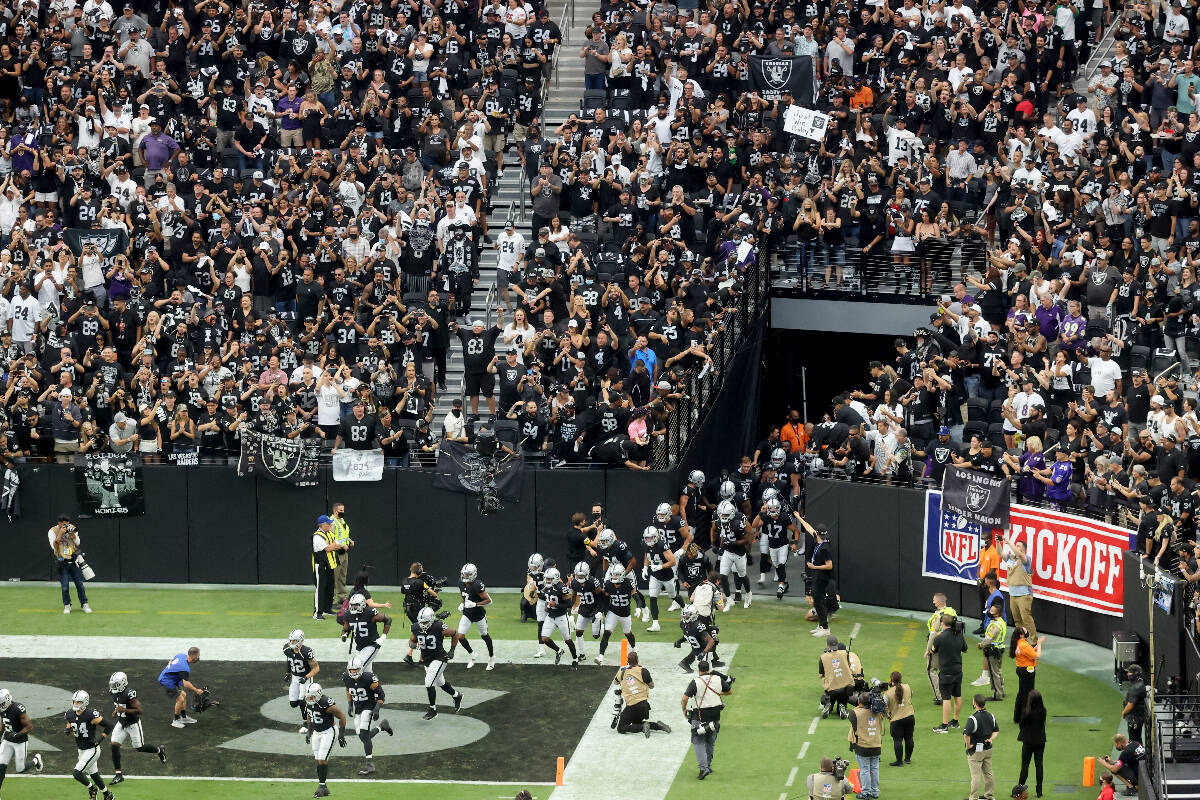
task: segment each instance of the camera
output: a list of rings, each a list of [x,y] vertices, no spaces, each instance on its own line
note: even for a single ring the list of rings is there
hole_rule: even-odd
[[[833,769],[833,774],[836,780],[840,781],[845,779],[846,773],[851,763],[846,759],[841,757],[836,757],[832,759]]]
[[[619,718],[624,708],[624,701],[620,688],[613,690],[616,697],[613,708],[613,716],[611,721],[610,728],[615,730],[618,726]]]
[[[82,551],[75,555],[74,563],[80,571],[84,579],[89,581],[95,578],[95,572],[85,560],[85,555]]]

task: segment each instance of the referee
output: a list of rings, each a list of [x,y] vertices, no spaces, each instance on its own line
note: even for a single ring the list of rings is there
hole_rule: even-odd
[[[326,515],[320,515],[317,520],[317,530],[312,534],[311,547],[311,555],[315,589],[314,594],[314,609],[313,620],[324,620],[324,613],[332,613],[335,573],[338,563],[339,550],[345,548],[337,542],[337,533],[334,529],[332,519]]]

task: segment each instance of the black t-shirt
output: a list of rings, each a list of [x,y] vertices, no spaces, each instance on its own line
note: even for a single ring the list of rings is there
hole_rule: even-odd
[[[952,629],[945,629],[935,637],[930,650],[937,654],[939,659],[939,673],[944,676],[956,676],[962,674],[962,654],[967,648],[965,640],[961,634]]]
[[[832,559],[827,542],[819,542],[813,550],[811,555],[808,560],[812,565],[821,566],[832,563]],[[814,583],[828,583],[832,578],[832,570],[812,570],[812,579]]]
[[[1145,747],[1139,742],[1129,742],[1120,754],[1119,761],[1123,767],[1129,767],[1135,776],[1138,774],[1138,763],[1145,758]]]

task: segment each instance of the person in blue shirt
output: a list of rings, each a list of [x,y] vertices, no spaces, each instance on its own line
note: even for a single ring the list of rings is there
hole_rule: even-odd
[[[1046,474],[1036,476],[1040,481],[1046,485],[1046,497],[1058,507],[1072,499],[1071,485],[1073,469],[1070,459],[1070,453],[1064,448],[1060,448],[1056,452],[1056,460]]]
[[[658,359],[656,354],[649,346],[646,337],[640,335],[636,341],[634,347],[629,350],[628,355],[631,370],[639,359],[643,362],[651,376],[651,380],[655,381],[657,377]]]
[[[198,694],[203,690],[190,682],[191,664],[196,663],[200,660],[200,649],[192,646],[186,653],[179,653],[170,660],[158,677],[158,683],[163,686],[167,694],[174,702],[174,719],[171,727],[182,728],[186,724],[193,724],[198,721],[186,714],[186,690]]]

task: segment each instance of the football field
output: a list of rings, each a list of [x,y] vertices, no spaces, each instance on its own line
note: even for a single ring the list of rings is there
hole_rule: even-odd
[[[404,665],[408,621],[400,614],[374,667],[389,692],[385,716],[397,732],[374,739],[378,772],[361,780],[362,744],[352,734],[331,756],[329,786],[334,797],[378,798],[385,785],[388,796],[456,800],[501,800],[526,787],[540,800],[660,800],[664,798],[807,798],[804,781],[822,756],[847,756],[846,721],[818,717],[817,658],[825,643],[810,636],[802,605],[759,593],[752,607],[719,615],[721,652],[737,681],[725,712],[711,776],[699,784],[679,699],[688,678],[676,665],[677,612],[663,615],[661,633],[645,633],[645,623],[634,622],[639,654],[655,680],[651,717],[672,725],[672,734],[619,735],[610,729],[617,642],[609,646],[608,666],[556,666],[548,655],[537,660],[534,624],[520,624],[516,594],[497,593],[489,617],[499,665],[487,673],[483,658],[469,671],[461,647],[446,676],[465,696],[458,716],[438,694],[442,713],[429,723],[420,719],[426,705],[421,670]],[[72,691],[83,687],[103,714],[112,712],[105,684],[111,671],[124,670],[144,701],[146,739],[168,745],[169,763],[124,749],[125,781],[113,790],[121,798],[227,797],[254,800],[309,797],[316,785],[314,765],[298,729],[299,715],[287,704],[281,650],[290,629],[303,628],[323,667],[316,679],[344,706],[339,677],[348,655],[334,621],[310,619],[311,592],[293,590],[89,587],[95,614],[62,615],[57,584],[0,585],[0,683],[28,707],[36,729],[29,749],[44,752],[45,774],[7,777],[0,794],[6,800],[83,797],[85,790],[69,777],[74,763],[74,743],[59,729]],[[845,608],[833,622],[833,632],[846,641],[851,635],[869,678],[900,669],[916,694],[917,744],[912,766],[890,768],[891,742],[886,737],[880,791],[884,797],[962,800],[969,783],[960,734],[933,735],[941,713],[931,702],[923,667],[924,624],[897,612]],[[1051,638],[1036,680],[1050,711],[1044,792],[1050,796],[1091,800],[1099,790],[1079,786],[1083,756],[1107,753],[1119,719],[1120,696],[1104,674],[1111,664],[1103,649]],[[173,730],[169,702],[154,680],[169,658],[193,645],[202,649],[191,680],[209,686],[221,705],[200,715],[198,724]],[[1020,751],[1010,701],[988,704],[1002,726],[994,760],[999,798],[1016,782]],[[979,673],[974,649],[964,660],[967,682]],[[563,787],[554,787],[557,757],[567,759]],[[376,600],[400,602],[399,591],[378,590]],[[100,766],[106,781],[113,773],[107,746]],[[599,644],[587,635],[585,648],[590,660]],[[1010,695],[1015,692],[1015,674],[1006,662]],[[484,647],[473,630],[469,638],[480,656]]]

